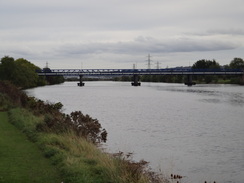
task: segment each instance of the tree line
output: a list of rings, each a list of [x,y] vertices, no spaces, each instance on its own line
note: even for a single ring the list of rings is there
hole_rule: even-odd
[[[195,69],[242,69],[244,72],[244,60],[241,58],[234,58],[229,64],[221,66],[216,60],[210,60],[202,59],[195,62],[190,68]],[[239,84],[244,84],[240,77],[238,76],[214,75],[216,76],[210,75],[206,75],[204,76],[193,76],[193,80],[197,82],[198,83],[210,83]],[[182,75],[144,75],[139,78],[143,82],[157,82],[176,83],[184,83],[186,80],[186,76]],[[124,76],[120,77],[114,78],[115,81],[130,81],[132,80],[130,76]]]
[[[64,78],[61,76],[54,76],[50,77],[46,76],[38,76],[37,71],[41,69],[27,60],[23,58],[20,58],[15,60],[13,57],[6,56],[1,59],[0,64],[0,80],[5,80],[9,81],[18,87],[23,88],[28,88],[50,84],[56,84],[64,82]]]
[[[192,69],[233,69],[242,69],[244,72],[244,60],[241,58],[234,58],[229,64],[222,66],[215,60],[200,60],[193,64]],[[193,79],[200,83],[221,83],[240,84],[244,84],[240,77],[241,76],[220,75],[216,76],[218,75],[212,76],[213,75],[209,75],[205,76],[194,76]]]

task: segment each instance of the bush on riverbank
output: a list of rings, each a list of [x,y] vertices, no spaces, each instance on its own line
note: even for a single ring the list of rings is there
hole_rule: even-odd
[[[42,86],[48,84],[56,84],[63,83],[64,81],[64,77],[62,76],[38,76],[37,71],[40,71],[41,69],[27,60],[22,58],[16,59],[16,60],[12,57],[6,56],[0,59],[0,80],[4,81],[5,80],[6,80],[16,85],[17,87],[22,88],[29,88],[38,86]],[[51,70],[49,68],[45,68],[43,69],[47,69]]]
[[[0,83],[0,95],[7,96],[6,101],[2,101],[7,105],[10,120],[13,124],[27,135],[29,139],[37,144],[42,151],[45,157],[49,158],[53,165],[55,165],[63,176],[64,183],[69,182],[76,183],[77,182],[105,183],[103,182],[112,183],[125,183],[129,182],[134,183],[159,182],[163,182],[160,178],[146,169],[148,163],[144,161],[138,162],[133,162],[121,153],[115,156],[104,152],[98,147],[99,143],[106,141],[107,134],[106,130],[102,129],[100,123],[96,120],[87,115],[84,115],[80,112],[74,112],[69,115],[61,113],[62,104],[60,103],[55,104],[45,103],[43,101],[28,97],[22,92],[18,90],[12,85],[8,83]],[[18,99],[16,101],[12,99]],[[8,99],[10,102],[6,102]]]
[[[147,163],[143,161],[138,163],[126,160],[122,154],[118,156],[114,156],[103,152],[84,138],[79,136],[72,130],[60,133],[46,132],[41,131],[36,127],[43,122],[43,116],[36,117],[28,110],[21,108],[15,108],[10,110],[9,111],[10,121],[27,135],[31,141],[36,142],[46,157],[50,159],[53,165],[57,166],[62,175],[65,182],[92,182],[112,182],[125,183],[129,182],[142,183],[150,182],[150,179],[157,183],[161,181],[151,173],[146,172],[144,168],[146,167]],[[149,175],[151,176],[149,180]]]

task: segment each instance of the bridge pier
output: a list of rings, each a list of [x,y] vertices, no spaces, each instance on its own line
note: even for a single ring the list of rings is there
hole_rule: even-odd
[[[79,83],[76,84],[81,87],[85,85],[85,82],[84,84],[82,77],[83,79],[83,75],[79,75]]]
[[[134,74],[133,76],[133,80],[131,84],[133,86],[141,86],[141,83],[139,81],[139,75],[138,74]]]
[[[190,74],[188,74],[186,80],[185,85],[190,86],[197,84],[196,83],[192,81],[192,75]]]
[[[244,74],[243,74],[240,79],[241,86],[242,85],[244,85]]]

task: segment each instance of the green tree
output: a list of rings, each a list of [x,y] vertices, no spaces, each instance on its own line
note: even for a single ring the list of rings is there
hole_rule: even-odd
[[[219,63],[214,60],[215,59],[211,60],[207,60],[203,59],[198,61],[193,64],[192,69],[220,69],[220,67]],[[200,82],[210,83],[219,79],[215,76],[194,76],[194,79],[198,80]]]
[[[14,58],[7,56],[6,56],[1,59],[0,70],[0,79],[3,80],[8,80],[12,81],[14,79],[16,72],[16,68]]]
[[[244,70],[244,62],[242,58],[235,58],[230,62],[229,67],[231,69],[240,69]],[[244,84],[243,79],[237,76],[231,76],[233,77],[229,77],[232,84]]]
[[[65,82],[64,81],[64,77],[62,76],[45,76],[45,78],[47,82],[47,83],[52,85],[53,84],[57,84]],[[43,72],[51,72],[51,69],[47,68],[42,69],[45,71]]]
[[[200,60],[193,64],[192,68],[195,69],[219,69],[220,67],[219,63],[217,63],[213,58],[213,61],[209,60],[201,59],[203,60]]]
[[[50,85],[54,84],[57,84],[65,82],[64,81],[64,77],[62,76],[46,76],[44,77],[47,82],[47,84],[52,84]],[[47,72],[48,73],[53,71],[49,68],[47,67],[45,68],[43,68],[43,72]]]
[[[1,59],[0,66],[0,80],[7,80],[11,82],[18,87],[23,88],[27,88],[44,85],[47,83],[45,79],[45,77],[39,77],[36,71],[41,69],[25,59],[21,58],[16,60],[15,61],[13,57],[6,56]],[[56,76],[48,78],[50,81],[47,82],[50,84],[55,84],[59,83],[64,82],[64,78],[61,76]]]
[[[211,60],[207,60],[204,59],[200,60],[193,64],[192,69],[220,69],[220,64],[213,59],[211,62]],[[206,83],[212,83],[210,82],[215,81],[218,79],[214,76],[195,76],[194,79],[196,79],[201,82],[204,81]]]
[[[230,63],[229,67],[233,69],[244,69],[244,62],[242,58],[234,58]]]
[[[7,56],[6,56],[1,59],[0,70],[0,79],[2,80],[6,80],[10,81],[17,86],[20,87],[24,88],[33,87],[37,85],[38,76],[35,71],[36,68],[38,68],[26,60],[24,59],[19,59],[15,61],[14,58]]]
[[[36,71],[38,68],[38,67],[26,60],[22,58],[15,60],[15,63],[18,75],[15,78],[14,83],[15,83],[20,86],[22,86],[24,88],[28,88],[37,86],[39,76],[38,78]]]

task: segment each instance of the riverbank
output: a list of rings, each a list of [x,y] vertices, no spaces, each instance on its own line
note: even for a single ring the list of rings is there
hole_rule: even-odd
[[[12,86],[4,84],[2,84],[0,88],[0,103],[4,110],[8,110],[9,117],[9,121],[21,131],[25,133],[29,140],[33,142],[39,148],[43,155],[57,170],[62,176],[62,180],[65,182],[79,183],[77,182],[96,183],[112,182],[125,183],[129,182],[136,183],[159,182],[165,182],[166,180],[160,178],[155,174],[147,170],[147,162],[144,161],[136,162],[131,161],[125,154],[121,153],[114,155],[108,154],[102,151],[99,147],[99,142],[106,141],[105,134],[97,120],[93,119],[90,117],[79,112],[75,112],[70,115],[66,115],[60,112],[63,104],[47,104],[37,99],[28,97],[23,93]],[[80,125],[90,126],[87,131],[83,131],[74,124],[75,119],[80,119],[82,123],[77,123]],[[98,133],[89,133],[95,131]]]

